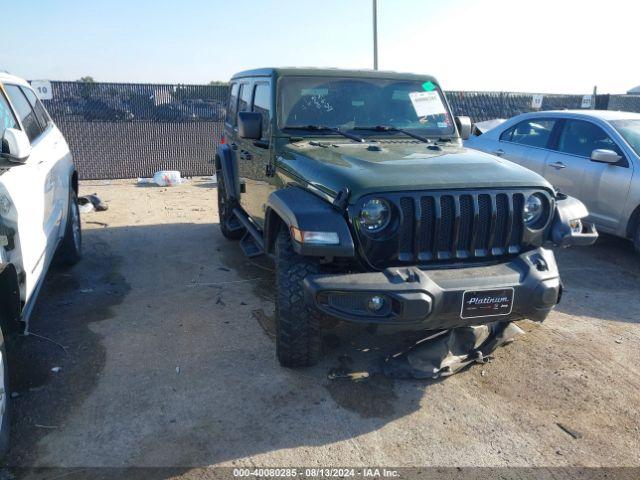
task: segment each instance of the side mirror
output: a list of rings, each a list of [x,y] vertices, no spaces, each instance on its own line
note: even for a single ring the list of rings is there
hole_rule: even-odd
[[[590,157],[591,161],[610,164],[614,164],[618,162],[622,157],[615,152],[611,150],[605,149],[594,149]]]
[[[30,142],[26,134],[21,130],[9,128],[5,130],[2,140],[3,149],[2,156],[12,161],[21,163],[25,162],[31,153],[31,147]]]
[[[240,137],[245,139],[260,140],[262,133],[262,114],[257,112],[238,112],[238,133]]]
[[[454,118],[457,126],[460,136],[462,140],[466,140],[470,137],[472,128],[472,124],[470,118],[466,116],[459,116]]]

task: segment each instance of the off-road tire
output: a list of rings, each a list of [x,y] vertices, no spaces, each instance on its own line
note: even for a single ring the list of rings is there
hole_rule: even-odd
[[[77,201],[77,194],[72,188],[69,193],[69,199],[67,219],[64,236],[60,245],[58,253],[60,263],[67,266],[71,266],[75,264],[81,259],[82,253],[82,236],[80,214]]]
[[[316,259],[299,255],[294,252],[289,233],[285,228],[278,233],[275,248],[276,278],[276,355],[281,366],[289,368],[311,366],[318,361],[321,348],[320,313],[314,308],[306,305],[304,298],[303,281],[309,275],[320,273],[320,265]]]
[[[9,381],[7,359],[4,338],[2,331],[0,329],[0,354],[2,361],[2,380],[0,386],[3,390],[5,410],[1,414],[2,402],[0,402],[0,460],[2,460],[5,456],[9,447],[10,421],[10,400]]]
[[[226,197],[226,187],[223,174],[220,169],[217,173],[217,194],[218,210],[220,230],[224,237],[231,240],[237,240],[243,237],[245,233],[244,229],[238,230],[232,230],[230,227],[230,222],[234,216],[233,211],[233,203]]]

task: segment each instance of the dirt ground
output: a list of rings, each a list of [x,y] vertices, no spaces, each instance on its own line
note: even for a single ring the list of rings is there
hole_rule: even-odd
[[[274,268],[268,259],[248,260],[235,243],[225,240],[218,230],[214,186],[208,179],[196,179],[174,189],[135,185],[134,181],[83,182],[81,192],[98,194],[109,206],[109,211],[84,214],[84,259],[71,269],[50,272],[30,326],[34,335],[21,339],[12,351],[14,392],[10,466],[97,467],[168,466],[188,475],[191,468],[213,465],[241,466],[612,466],[640,466],[640,298],[640,259],[625,241],[604,237],[594,247],[557,251],[566,291],[561,304],[545,323],[518,322],[527,334],[495,352],[493,362],[474,366],[441,382],[394,380],[378,376],[358,381],[329,379],[328,372],[350,357],[354,370],[375,363],[407,340],[401,336],[374,336],[360,328],[341,327],[325,336],[325,358],[314,368],[294,371],[280,368],[275,359],[273,333]]]

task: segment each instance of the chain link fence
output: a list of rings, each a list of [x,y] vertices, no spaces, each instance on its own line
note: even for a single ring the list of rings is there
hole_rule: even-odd
[[[583,95],[565,95],[551,94],[541,95],[542,101],[540,108],[532,108],[533,93],[493,92],[453,91],[448,91],[446,94],[455,115],[465,115],[470,117],[474,122],[478,122],[500,118],[506,119],[519,114],[537,110],[577,109],[581,108]]]
[[[52,100],[45,100],[46,107],[69,142],[81,179],[105,179],[149,177],[159,170],[179,170],[183,176],[213,175],[214,169],[212,161],[222,133],[228,89],[226,85],[184,85],[65,82],[52,82]],[[475,122],[501,118],[509,118],[517,114],[538,110],[580,109],[584,95],[563,95],[543,94],[539,108],[534,108],[532,93],[450,91],[446,93],[455,115],[467,115]],[[597,95],[594,106],[599,109],[622,110],[640,112],[640,95]]]
[[[222,132],[228,88],[214,85],[173,85],[52,82],[52,99],[45,102],[46,107],[68,141],[81,178],[86,179],[103,179],[149,177],[160,169],[179,170],[183,176],[210,175],[214,173],[212,160]]]

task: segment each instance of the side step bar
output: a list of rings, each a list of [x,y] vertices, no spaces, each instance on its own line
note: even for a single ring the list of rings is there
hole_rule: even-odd
[[[238,219],[236,215],[234,214],[228,221],[227,227],[230,232],[234,232],[242,230],[244,230],[244,226],[243,225]]]
[[[244,213],[238,208],[234,208],[233,212],[235,217],[243,226],[246,230],[246,233],[240,241],[240,246],[247,257],[251,258],[265,254],[264,245],[264,240],[261,233],[258,230],[249,220]]]

